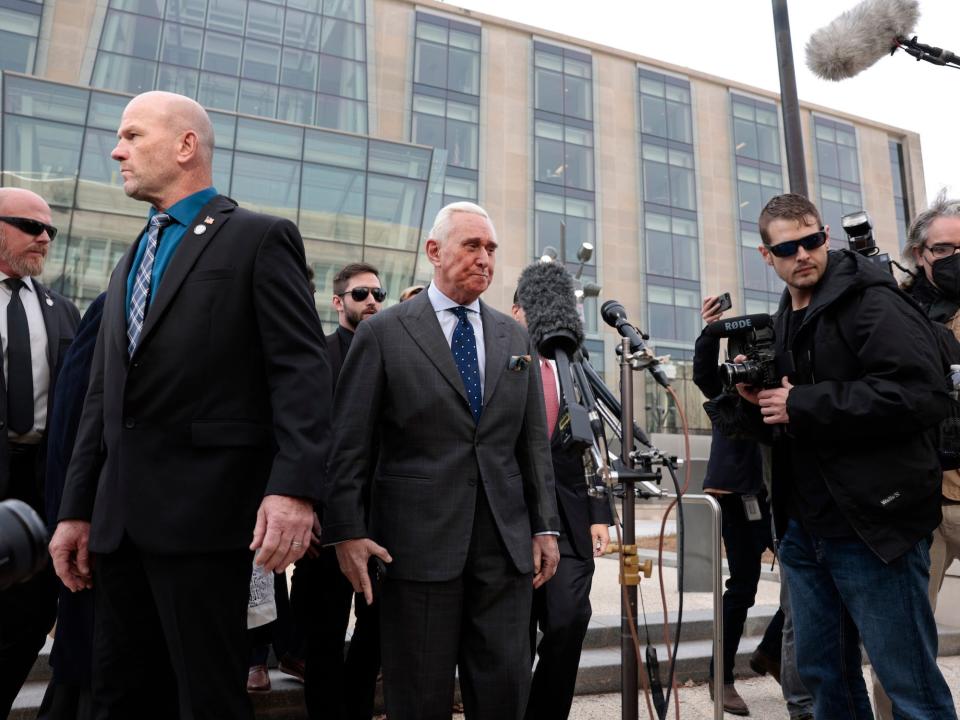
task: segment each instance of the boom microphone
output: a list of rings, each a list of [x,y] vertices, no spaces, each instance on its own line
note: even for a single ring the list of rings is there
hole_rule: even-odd
[[[837,81],[853,77],[895,50],[900,45],[900,41],[912,33],[920,14],[917,0],[864,0],[812,34],[806,46],[807,65],[814,74],[825,80]]]
[[[753,314],[713,322],[704,327],[703,334],[710,337],[719,338],[728,337],[732,334],[740,334],[749,329],[758,330],[764,329],[772,325],[772,317],[768,314]]]
[[[577,308],[572,277],[561,264],[553,262],[537,262],[526,267],[521,274],[518,283],[518,301],[524,311],[531,340],[542,356],[555,360],[557,350],[565,352],[568,358],[573,356],[584,340],[582,322]]]

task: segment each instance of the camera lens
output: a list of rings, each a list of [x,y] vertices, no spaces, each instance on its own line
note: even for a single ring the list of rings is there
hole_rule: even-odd
[[[725,388],[730,389],[741,383],[748,385],[759,385],[763,383],[764,375],[761,368],[754,362],[749,361],[741,363],[727,362],[722,364],[719,369],[720,378]]]
[[[39,515],[27,504],[19,500],[0,501],[0,591],[31,577],[45,566],[48,556],[46,547],[48,540],[47,531]]]

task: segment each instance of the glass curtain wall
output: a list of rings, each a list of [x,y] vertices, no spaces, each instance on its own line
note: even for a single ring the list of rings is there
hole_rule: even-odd
[[[814,133],[820,202],[819,207],[824,225],[830,227],[830,249],[843,249],[849,246],[841,225],[841,216],[864,209],[860,181],[857,144],[855,128],[851,125],[814,115]]]
[[[414,76],[411,123],[411,142],[447,149],[447,167],[444,194],[444,203],[462,200],[477,201],[478,194],[481,27],[425,13],[416,12]]]
[[[439,185],[431,175],[432,149],[229,113],[210,112],[215,127],[214,184],[221,193],[232,197],[247,208],[285,217],[297,223],[304,238],[307,258],[316,273],[317,304],[324,321],[335,321],[331,303],[333,277],[345,263],[365,260],[379,267],[391,301],[413,279],[428,188]],[[108,156],[116,143],[116,127],[129,97],[6,74],[4,80],[2,127],[2,185],[30,188],[48,200],[61,233],[48,256],[44,280],[84,307],[105,288],[111,271],[144,227],[147,205],[125,197],[117,164]],[[433,164],[442,184],[443,164]]]
[[[31,74],[34,70],[37,44],[43,8],[43,0],[0,0],[0,71],[6,70]]]
[[[740,246],[740,253],[745,305],[741,312],[734,308],[733,314],[772,313],[776,311],[784,285],[773,269],[763,259],[758,249],[762,242],[759,232],[758,219],[762,209],[771,198],[783,192],[783,173],[778,112],[775,104],[731,93],[731,105]]]
[[[91,83],[95,87],[135,94],[154,89],[173,91],[196,99],[205,107],[361,133],[367,133],[367,81],[365,4],[364,0],[109,0]]]
[[[690,85],[687,80],[638,68],[640,121],[639,138],[643,207],[641,232],[646,253],[647,329],[658,355],[670,354],[677,370],[675,384],[691,429],[702,429],[706,421],[701,410],[699,392],[692,382],[692,364],[693,344],[700,330],[700,259]],[[656,390],[653,383],[645,382],[648,409],[647,424],[651,431],[674,432],[681,430],[681,421],[673,400]]]

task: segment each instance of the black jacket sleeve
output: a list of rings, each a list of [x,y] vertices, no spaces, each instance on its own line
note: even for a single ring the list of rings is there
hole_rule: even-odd
[[[702,393],[709,399],[721,394],[723,390],[718,371],[718,364],[720,349],[720,338],[708,336],[702,332],[695,342],[693,365],[693,380]]]

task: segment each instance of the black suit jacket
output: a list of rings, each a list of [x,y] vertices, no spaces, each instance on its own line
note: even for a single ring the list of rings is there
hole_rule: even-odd
[[[57,379],[62,360],[74,338],[80,317],[77,307],[63,296],[49,289],[33,278],[32,282],[39,302],[47,334],[47,359],[50,375],[47,402],[47,424],[49,427],[55,395]],[[7,432],[7,397],[4,373],[0,370],[0,501],[7,497],[9,479],[9,452]],[[45,466],[46,437],[41,442],[37,466],[37,481],[42,498],[43,478],[43,470]],[[43,514],[44,507],[33,508]]]
[[[551,452],[559,512],[563,527],[563,536],[561,540],[561,548],[564,552],[563,539],[567,540],[573,553],[583,559],[593,558],[593,549],[589,526],[596,524],[610,525],[613,521],[607,498],[593,498],[588,495],[585,481],[582,452],[562,449],[559,430],[555,428],[551,438]]]
[[[329,472],[330,492],[325,512],[324,541],[328,543],[368,536],[386,547],[394,559],[389,570],[391,578],[418,581],[445,581],[463,573],[471,537],[478,483],[482,483],[507,554],[519,572],[532,571],[532,533],[559,530],[538,366],[532,363],[519,370],[508,370],[511,356],[530,355],[530,342],[525,330],[509,317],[481,303],[486,358],[483,412],[477,425],[468,405],[464,386],[428,296],[425,291],[409,301],[391,307],[360,323],[340,374],[335,401],[336,428]],[[370,520],[365,522],[363,502],[364,487],[370,488]]]
[[[151,302],[136,352],[127,358],[126,283],[137,245],[124,256],[111,277],[86,400],[61,506],[60,519],[91,519],[90,548],[99,554],[115,550],[126,532],[138,547],[154,553],[190,553],[247,548],[260,501],[266,493],[317,499],[320,492],[329,431],[330,379],[322,328],[308,287],[303,242],[292,221],[239,209],[231,199],[218,195],[193,219]],[[196,224],[207,228],[201,235],[192,231]]]

